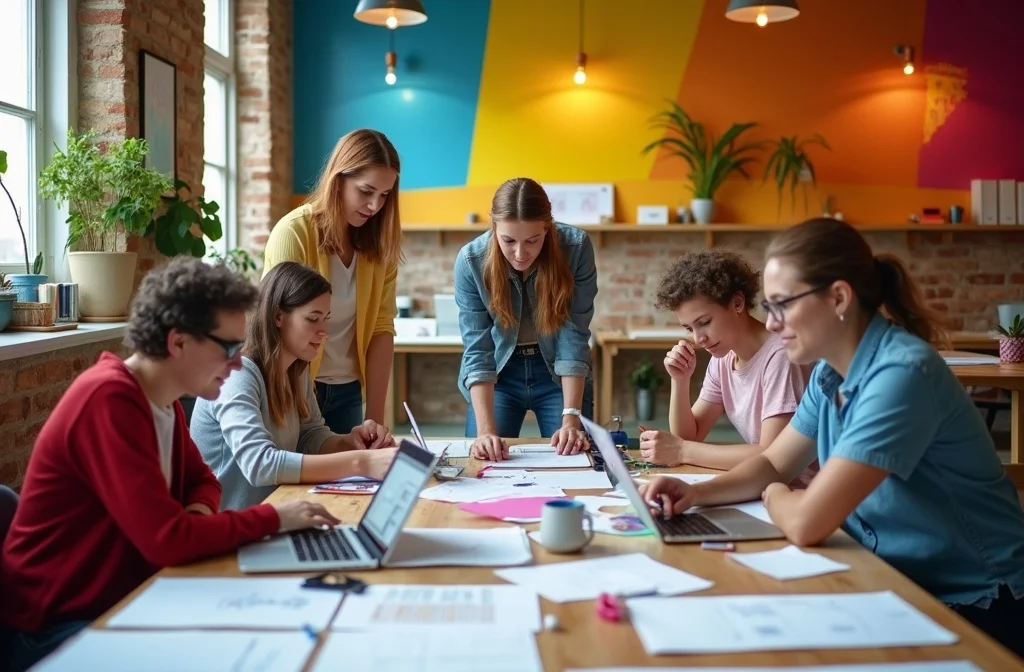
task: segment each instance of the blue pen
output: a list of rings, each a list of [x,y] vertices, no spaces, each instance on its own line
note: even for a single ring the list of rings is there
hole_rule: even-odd
[[[529,487],[535,485],[534,483],[530,482],[528,483],[517,483],[513,484],[513,487]]]
[[[318,641],[318,635],[312,626],[308,624],[304,624],[302,627],[303,631],[315,642]]]

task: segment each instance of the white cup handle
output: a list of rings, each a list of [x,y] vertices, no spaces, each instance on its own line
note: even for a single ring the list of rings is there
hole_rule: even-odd
[[[593,518],[588,511],[584,510],[583,514],[586,524],[587,538],[584,544],[584,546],[588,545],[593,539],[595,535],[594,524]]]

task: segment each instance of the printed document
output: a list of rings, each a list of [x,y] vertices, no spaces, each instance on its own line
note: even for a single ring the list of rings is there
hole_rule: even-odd
[[[782,549],[769,551],[748,553],[728,553],[727,557],[754,570],[781,581],[812,577],[849,570],[851,566],[830,559],[820,554],[806,552],[793,544]]]

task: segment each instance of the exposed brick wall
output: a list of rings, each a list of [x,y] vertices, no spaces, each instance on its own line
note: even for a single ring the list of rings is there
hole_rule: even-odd
[[[905,261],[933,307],[945,312],[954,330],[985,331],[996,324],[996,303],[1024,300],[1024,228],[1013,232],[971,233],[868,233],[866,237],[876,252],[891,252]],[[679,254],[705,247],[704,236],[699,233],[637,233],[604,234],[603,245],[596,247],[599,287],[593,330],[674,326],[674,316],[652,308],[661,273]],[[453,262],[458,251],[473,235],[446,233],[441,247],[437,233],[406,232],[404,246],[407,260],[398,277],[398,294],[413,296],[415,309],[432,315],[432,294],[453,292]],[[464,417],[466,405],[456,387],[459,357],[412,355],[409,366],[409,399],[414,401],[413,410],[422,422],[460,422]],[[660,367],[660,352],[622,352],[616,358],[613,408],[627,416],[633,413],[633,394],[628,376],[633,367],[646,358]],[[762,233],[716,233],[715,246],[737,250],[759,268],[763,267],[763,253],[770,236]],[[667,384],[658,389],[658,408],[664,412],[669,390]]]
[[[237,59],[239,168],[238,172],[239,232],[238,246],[260,259],[271,227],[291,209],[292,147],[292,0],[239,0],[236,9],[236,47]]]
[[[15,487],[21,484],[32,448],[44,421],[75,377],[94,363],[104,350],[126,355],[119,338],[92,344],[74,347],[19,359],[0,362],[0,465],[0,483]]]

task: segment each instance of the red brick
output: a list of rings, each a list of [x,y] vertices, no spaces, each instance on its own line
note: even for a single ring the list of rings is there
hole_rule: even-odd
[[[945,247],[936,249],[936,255],[941,258],[955,258],[970,257],[970,251],[964,247]]]
[[[18,372],[16,376],[16,389],[21,390],[29,390],[70,377],[71,367],[69,360],[57,360],[31,366]]]
[[[78,13],[78,23],[82,25],[121,25],[125,12],[121,10],[110,9],[106,10],[98,10],[80,9]]]
[[[1011,273],[1008,277],[1008,282],[1012,284],[1019,285],[1024,285],[1024,273]]]
[[[996,273],[979,273],[975,274],[969,275],[966,278],[967,282],[973,285],[1000,285],[1004,284],[1006,277],[1004,274]]]
[[[29,397],[21,397],[0,403],[0,426],[21,422],[28,420],[30,409]]]
[[[6,395],[11,389],[11,375],[4,373],[0,373],[0,396]]]
[[[66,390],[66,384],[61,386],[44,391],[33,395],[31,400],[32,416],[44,419],[54,409]]]

